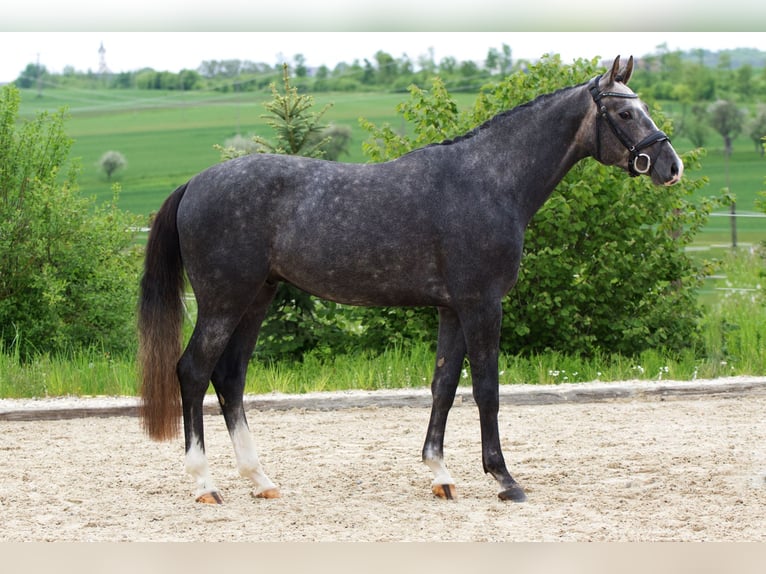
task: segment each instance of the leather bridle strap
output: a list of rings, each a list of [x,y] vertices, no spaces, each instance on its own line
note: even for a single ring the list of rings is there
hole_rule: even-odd
[[[599,84],[600,76],[596,76],[590,83],[588,88],[594,101],[598,107],[597,120],[604,118],[614,134],[630,154],[628,166],[630,175],[634,177],[649,172],[652,165],[651,157],[645,153],[641,153],[642,150],[656,143],[663,141],[670,142],[670,138],[660,130],[655,131],[636,144],[632,144],[624,133],[609,115],[606,108],[601,101],[604,97],[616,97],[630,99],[638,98],[637,94],[605,91],[599,91]],[[600,131],[597,125],[597,158],[601,155]]]

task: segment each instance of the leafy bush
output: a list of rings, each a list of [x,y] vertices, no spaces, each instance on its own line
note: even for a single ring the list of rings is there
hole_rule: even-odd
[[[699,310],[696,293],[704,277],[711,272],[710,264],[694,262],[684,251],[717,202],[711,198],[695,202],[691,197],[706,181],[688,176],[699,161],[699,151],[685,155],[686,177],[681,184],[660,190],[646,178],[629,178],[621,171],[587,159],[574,167],[533,220],[526,233],[525,251],[518,284],[504,302],[503,351],[530,355],[551,350],[563,353],[586,355],[620,353],[634,356],[649,348],[675,352],[694,347],[698,337]],[[419,342],[435,343],[437,315],[433,309],[346,307],[316,300],[288,285],[283,285],[265,322],[258,349],[261,356],[299,356],[404,348]],[[440,78],[433,79],[431,91],[411,85],[409,99],[398,106],[398,111],[409,124],[406,130],[360,122],[371,135],[363,149],[373,162],[394,158],[421,146],[461,135],[500,112],[566,86],[583,82],[601,72],[596,61],[580,60],[567,67],[556,57],[551,57],[500,81],[483,87],[472,109],[461,113]],[[269,109],[275,117],[272,126],[278,135],[284,133],[287,116],[276,112],[285,109],[300,109],[299,126],[315,127],[318,116],[309,113],[310,105],[286,106],[290,99],[300,98],[285,80],[285,96],[277,94]],[[669,134],[672,129],[658,108],[651,113],[661,128]],[[303,148],[289,151],[281,145],[281,153],[304,153]]]
[[[67,160],[72,142],[64,133],[65,112],[43,113],[23,124],[18,124],[19,92],[14,86],[5,86],[0,93],[0,347],[12,346],[24,358],[36,352],[60,351],[77,347],[99,346],[112,353],[130,348],[134,339],[133,318],[140,257],[134,246],[136,218],[118,210],[115,202],[100,206],[79,195],[76,182],[78,166]]]
[[[525,238],[525,249],[518,283],[504,302],[503,351],[533,353],[554,349],[564,353],[589,354],[600,351],[634,354],[653,347],[676,351],[696,343],[699,314],[696,292],[703,278],[712,271],[709,265],[693,261],[684,251],[717,202],[710,198],[694,203],[692,194],[706,183],[688,176],[699,160],[700,152],[692,152],[683,157],[687,170],[683,182],[673,187],[658,189],[646,178],[630,178],[617,168],[607,168],[588,158],[573,168],[529,225]],[[364,148],[373,161],[387,160],[422,145],[457,136],[501,112],[568,85],[579,84],[602,72],[595,61],[579,60],[565,67],[557,56],[544,58],[525,73],[518,73],[483,87],[472,110],[461,114],[440,80],[435,80],[431,92],[412,86],[410,101],[402,104],[398,110],[409,123],[411,135],[402,135],[387,126],[377,127],[366,121],[362,125],[372,134]],[[433,312],[396,309],[377,316],[379,324],[420,336],[434,324]],[[671,128],[658,108],[651,113],[661,129],[671,134]]]

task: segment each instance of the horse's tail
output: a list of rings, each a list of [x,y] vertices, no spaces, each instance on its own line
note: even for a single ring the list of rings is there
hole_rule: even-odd
[[[145,254],[144,271],[140,286],[138,314],[138,328],[139,342],[138,361],[141,380],[141,394],[140,415],[143,428],[151,438],[158,441],[171,439],[178,435],[180,427],[181,404],[180,389],[176,368],[181,352],[181,332],[183,321],[183,307],[184,273],[176,221],[177,209],[186,189],[186,183],[168,197],[157,214],[151,227]]]

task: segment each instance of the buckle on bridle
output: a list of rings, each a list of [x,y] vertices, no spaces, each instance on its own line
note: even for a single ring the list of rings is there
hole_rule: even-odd
[[[635,172],[637,174],[645,174],[649,172],[651,168],[652,164],[651,158],[648,154],[644,153],[634,154],[631,157],[631,162],[630,169],[631,173]],[[640,168],[638,163],[639,159],[643,159],[645,162],[645,166]]]

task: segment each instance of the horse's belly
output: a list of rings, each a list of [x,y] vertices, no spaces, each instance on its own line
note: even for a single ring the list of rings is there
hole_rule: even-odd
[[[408,305],[429,306],[446,304],[449,300],[448,289],[436,265],[426,260],[419,262],[408,260],[381,261],[378,257],[367,258],[362,252],[355,255],[349,254],[344,258],[319,258],[307,261],[304,257],[292,257],[289,262],[278,263],[271,268],[282,279],[318,297],[349,305],[376,306],[397,306]]]

